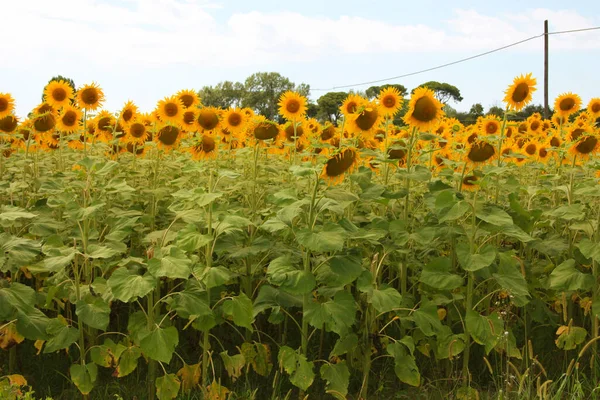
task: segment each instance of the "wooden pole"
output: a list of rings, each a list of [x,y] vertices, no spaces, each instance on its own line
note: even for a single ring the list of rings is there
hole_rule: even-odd
[[[548,40],[548,20],[545,20],[544,23],[544,118],[549,119],[550,117],[550,113],[548,101],[548,53],[549,49]]]

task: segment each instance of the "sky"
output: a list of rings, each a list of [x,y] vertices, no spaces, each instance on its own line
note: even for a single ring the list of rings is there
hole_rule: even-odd
[[[197,89],[226,80],[243,81],[254,72],[279,72],[293,82],[310,84],[313,101],[328,91],[347,91],[335,87],[389,78],[433,67],[484,52],[543,33],[543,20],[548,19],[550,32],[600,26],[600,1],[489,1],[319,0],[285,1],[277,0],[1,0],[2,20],[0,28],[0,92],[10,92],[17,101],[17,115],[24,116],[39,103],[42,89],[51,77],[58,74],[72,78],[77,86],[96,81],[106,94],[105,108],[117,112],[128,99],[134,101],[142,111],[151,111],[159,100],[182,89]],[[533,101],[543,103],[543,41],[541,37],[514,47],[456,65],[384,83],[399,83],[410,89],[430,80],[450,83],[460,88],[464,101],[449,104],[456,109],[467,111],[474,102],[487,107],[501,104],[503,93],[515,76],[531,72],[539,83]],[[593,97],[600,97],[600,30],[549,36],[549,94],[551,101],[562,92],[579,93],[585,105]],[[351,88],[364,91],[370,84]]]

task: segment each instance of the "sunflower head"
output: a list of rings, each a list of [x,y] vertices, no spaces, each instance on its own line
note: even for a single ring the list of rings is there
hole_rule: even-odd
[[[442,118],[444,114],[442,110],[442,103],[435,98],[433,91],[425,87],[418,87],[413,93],[410,100],[408,112],[406,114],[403,119],[406,124],[423,132],[428,131],[434,128],[438,120]]]
[[[213,135],[204,134],[192,147],[188,149],[191,153],[194,159],[211,159],[216,157],[218,153],[218,142]]]
[[[121,111],[119,118],[121,123],[125,126],[128,126],[135,119],[138,114],[138,108],[132,101],[128,101],[124,106]]]
[[[350,134],[359,134],[363,135],[367,134],[373,136],[377,129],[381,124],[384,117],[376,103],[372,102],[364,101],[359,106],[353,114],[349,115],[346,125]]]
[[[403,99],[399,91],[395,88],[390,86],[381,90],[377,99],[379,105],[380,111],[384,116],[392,116],[396,114],[400,109],[402,107]]]
[[[579,95],[570,92],[559,95],[556,99],[554,105],[555,113],[566,119],[570,115],[578,111],[581,107],[581,99]]]
[[[204,132],[208,133],[217,130],[220,126],[221,122],[220,115],[221,111],[217,108],[210,106],[212,107],[204,107],[198,110],[197,115],[196,123],[200,132]]]
[[[222,123],[229,133],[237,136],[243,132],[246,126],[248,119],[247,115],[241,110],[234,108],[230,108],[224,112],[223,116]]]
[[[537,82],[535,78],[532,78],[532,73],[520,76],[515,78],[512,85],[505,91],[504,103],[505,101],[509,109],[519,111],[525,107],[532,99],[532,94],[536,89]]]
[[[348,117],[353,114],[356,113],[363,103],[367,102],[367,100],[360,96],[355,94],[349,94],[344,101],[340,108],[341,113],[346,117]]]
[[[321,176],[334,184],[340,183],[343,179],[344,175],[351,172],[358,164],[360,157],[357,149],[353,148],[344,148],[338,153],[330,157],[325,164]]]
[[[74,96],[73,90],[71,86],[66,82],[62,80],[52,80],[46,87],[44,91],[44,101],[51,105],[57,109],[70,104]]]
[[[494,159],[496,155],[496,151],[495,146],[485,141],[475,140],[468,148],[466,154],[466,161],[475,164],[484,164],[490,162]]]
[[[198,128],[196,122],[197,118],[198,110],[194,108],[186,108],[183,112],[182,118],[181,120],[182,124],[181,126],[187,131],[194,131]]]
[[[280,134],[280,130],[277,124],[273,122],[268,120],[264,116],[259,116],[254,119],[251,126],[250,131],[250,137],[262,142],[268,140],[277,140]]]
[[[8,93],[0,93],[0,118],[3,118],[12,114],[13,110],[14,110],[15,104],[13,97]]]
[[[182,121],[184,107],[180,99],[175,96],[170,96],[172,97],[167,97],[159,101],[155,110],[157,115],[161,121],[165,123],[169,123],[175,125],[181,125],[181,119]]]
[[[73,133],[80,128],[80,124],[82,117],[82,112],[77,108],[73,106],[69,105],[64,105],[58,117],[57,122],[57,130],[67,133]]]
[[[179,143],[181,139],[182,133],[180,127],[175,125],[165,124],[161,124],[156,135],[155,140],[158,145],[158,147],[168,151],[176,147]]]
[[[34,129],[40,133],[52,131],[56,125],[56,110],[52,106],[47,103],[42,103],[35,108],[33,112],[33,121]]]
[[[197,93],[192,90],[185,89],[179,91],[176,95],[181,102],[184,108],[188,109],[189,108],[194,108],[200,105],[200,99]]]
[[[95,110],[101,107],[101,106],[104,101],[104,94],[100,87],[96,83],[92,82],[91,84],[87,84],[80,88],[77,92],[77,100],[79,108],[84,109],[91,111]]]
[[[286,120],[293,121],[301,119],[306,113],[307,107],[306,108],[307,99],[303,96],[296,92],[291,91],[287,91],[282,94],[279,100],[279,114],[285,118]]]
[[[18,119],[13,115],[9,115],[2,118],[0,118],[0,132],[8,133],[12,133],[17,129],[18,125]]]
[[[592,98],[588,104],[587,109],[588,113],[591,114],[594,119],[600,118],[600,98]],[[0,114],[1,112],[1,105],[0,107]],[[2,95],[0,93],[0,99]]]
[[[148,129],[143,120],[136,118],[132,122],[126,129],[125,142],[129,144],[143,144],[147,140],[149,132]]]
[[[479,188],[479,178],[475,175],[466,175],[462,180],[461,185],[461,189],[464,191],[477,191]]]
[[[489,115],[481,119],[479,125],[479,132],[483,135],[500,135],[501,131],[501,125],[499,119],[493,115]]]

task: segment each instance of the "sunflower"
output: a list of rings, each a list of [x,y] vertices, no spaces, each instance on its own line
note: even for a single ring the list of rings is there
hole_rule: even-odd
[[[322,128],[319,122],[314,118],[308,118],[306,122],[306,127],[308,130],[311,137],[312,138],[316,137],[321,130]]]
[[[74,96],[73,89],[68,83],[62,80],[52,80],[46,87],[44,91],[44,101],[56,108],[60,108],[70,104]]]
[[[33,112],[33,122],[34,128],[37,132],[41,133],[50,131],[55,128],[56,122],[56,110],[52,106],[47,103],[42,103],[35,108]]]
[[[365,135],[365,134],[374,136],[374,133],[382,122],[384,117],[376,103],[364,101],[357,109],[355,113],[349,115],[346,124],[349,134],[360,134]]]
[[[129,124],[133,122],[138,113],[138,107],[131,101],[127,101],[123,107],[120,114],[119,119],[123,124],[124,126],[128,126]]]
[[[203,132],[210,132],[215,130],[219,127],[220,123],[220,111],[218,108],[212,107],[204,107],[199,110],[197,116],[196,122],[200,131]]]
[[[588,125],[589,126],[578,126],[574,125],[569,128],[569,129],[566,136],[566,140],[570,142],[574,142],[578,141],[581,137],[581,136],[586,134],[587,133],[592,131],[592,127]]]
[[[218,153],[218,143],[212,135],[208,135],[204,134],[192,147],[188,148],[191,153],[193,158],[197,160],[200,159],[211,159],[216,157]]]
[[[13,97],[8,93],[0,93],[0,119],[10,115],[13,112],[15,105]]]
[[[336,132],[336,127],[328,121],[322,128],[320,132],[320,140],[323,141],[327,141],[331,139],[335,136]]]
[[[272,121],[268,120],[263,116],[258,116],[253,119],[248,131],[249,137],[259,141],[273,140],[277,141],[280,135],[280,130],[278,125]]]
[[[360,158],[357,149],[351,148],[346,148],[338,153],[330,157],[325,164],[321,176],[334,184],[340,183],[342,181],[345,174],[351,172],[358,164]]]
[[[249,119],[254,117],[255,116],[255,112],[251,108],[247,107],[245,107],[241,109],[241,112],[245,114],[245,116]]]
[[[2,118],[0,118],[0,131],[6,133],[11,133],[15,131],[17,129],[18,125],[18,119],[13,115],[9,115]]]
[[[305,131],[304,124],[301,122],[288,122],[280,127],[281,131],[283,131],[286,142],[292,143],[296,141],[300,141],[305,142],[308,136]]]
[[[471,191],[475,191],[479,189],[479,182],[478,184],[479,178],[475,175],[468,175],[463,178],[461,184],[461,188],[462,190]]]
[[[291,91],[287,91],[281,95],[278,103],[279,107],[279,114],[287,120],[297,120],[302,118],[306,114],[307,106],[306,108],[307,99],[303,96],[295,92]]]
[[[501,126],[500,122],[497,117],[493,116],[492,114],[481,119],[479,126],[479,130],[482,134],[489,135],[500,135]]]
[[[576,155],[580,158],[588,158],[592,154],[597,153],[600,148],[600,142],[597,136],[593,134],[583,134],[569,149],[569,154]]]
[[[393,160],[399,160],[400,162],[404,162],[406,157],[407,144],[404,140],[396,138],[390,138],[389,141],[387,153],[388,153],[388,159]],[[385,150],[383,146],[382,145],[382,149]]]
[[[551,118],[551,121],[553,125],[557,128],[559,128],[565,124],[566,120],[565,118],[560,115],[556,112],[555,112]]]
[[[188,108],[183,111],[182,122],[182,126],[186,131],[191,132],[195,131],[197,128],[196,120],[197,118],[198,110],[193,108]]]
[[[588,113],[592,115],[594,119],[600,118],[600,98],[592,98],[588,104],[587,109]],[[0,101],[0,114],[2,110],[1,104],[1,100]],[[0,99],[3,97],[0,93]]]
[[[92,111],[100,108],[104,100],[104,94],[100,87],[96,83],[92,82],[91,84],[85,85],[78,90],[77,95],[77,100],[79,108],[89,110],[87,111]]]
[[[530,157],[537,157],[537,156],[539,145],[538,141],[532,140],[530,141],[524,145],[522,149],[525,154]]]
[[[128,144],[134,144],[139,145],[144,144],[148,137],[149,133],[147,127],[141,119],[137,118],[126,128],[125,142]]]
[[[246,115],[243,111],[235,108],[230,108],[224,112],[222,122],[225,128],[231,135],[238,136],[245,129],[248,117]]]
[[[137,118],[141,122],[147,127],[153,126],[156,120],[155,119],[153,114],[151,113],[141,113],[143,114],[139,114]]]
[[[57,130],[67,133],[74,133],[79,127],[82,116],[82,112],[77,108],[73,106],[69,105],[64,105],[58,117],[57,124]]]
[[[367,100],[360,96],[355,94],[349,94],[344,101],[340,108],[341,113],[346,117],[347,117],[355,113],[363,103],[365,103]]]
[[[527,119],[528,127],[528,132],[530,136],[535,137],[539,136],[542,132],[543,128],[543,122],[542,120],[537,118],[533,118],[533,116],[531,116]]]
[[[180,99],[175,96],[170,96],[172,97],[167,97],[159,101],[156,109],[156,113],[162,122],[180,125],[182,121],[184,107]]]
[[[536,90],[535,86],[537,83],[536,79],[532,77],[532,73],[520,76],[515,78],[512,85],[505,91],[505,95],[504,102],[506,102],[509,109],[512,110],[519,111],[525,107],[532,99],[532,93]]]
[[[392,116],[396,114],[400,109],[402,107],[403,99],[399,92],[396,88],[392,87],[388,87],[382,90],[381,90],[377,99],[379,104],[380,112],[385,116]]]
[[[543,162],[541,163],[547,164],[548,162],[551,158],[551,154],[550,147],[546,142],[542,143],[539,143],[538,147],[537,156],[538,161]]]
[[[403,119],[406,124],[421,131],[428,131],[434,128],[437,121],[443,117],[444,113],[442,110],[442,103],[435,98],[433,91],[425,87],[420,87],[415,90],[412,95],[409,104],[408,110]]]
[[[494,146],[489,143],[485,141],[481,141],[477,140],[470,145],[466,154],[466,161],[475,164],[484,164],[489,162],[493,160],[496,155],[496,150]]]
[[[185,89],[179,91],[176,95],[183,105],[183,107],[187,109],[190,108],[194,108],[200,104],[200,99],[197,93],[192,90]]]
[[[167,150],[174,149],[172,148],[176,147],[181,139],[181,130],[178,126],[165,124],[162,124],[156,135],[155,140],[158,145],[158,147]]]
[[[570,92],[559,95],[556,99],[554,105],[555,113],[566,119],[570,115],[578,111],[581,107],[581,99],[579,95]]]
[[[97,139],[102,142],[107,143],[113,140],[113,133],[116,129],[117,120],[111,113],[103,109],[95,118],[95,134]]]

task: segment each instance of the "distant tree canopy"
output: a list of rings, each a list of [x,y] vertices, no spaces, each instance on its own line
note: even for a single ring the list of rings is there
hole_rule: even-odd
[[[396,88],[399,92],[402,97],[409,93],[406,87],[400,84],[387,84],[389,85],[376,86],[372,86],[368,88],[365,92],[367,97],[370,99],[372,99],[378,96],[381,91],[382,90],[387,88],[390,87]]]
[[[348,93],[344,92],[328,92],[317,99],[318,111],[317,118],[324,121],[336,122],[341,116],[340,107],[348,95]]]
[[[43,103],[45,100],[44,92],[46,88],[51,82],[55,81],[59,81],[61,80],[65,82],[72,88],[74,93],[75,93],[76,89],[74,81],[70,78],[65,77],[61,75],[57,75],[57,76],[52,77],[44,87],[42,91],[41,99]]]
[[[455,102],[460,102],[464,99],[461,95],[460,91],[457,87],[447,83],[443,82],[442,83],[435,81],[428,81],[418,86],[417,88],[422,87],[426,87],[433,91],[435,96],[438,100],[444,104],[448,104],[451,99]],[[412,92],[414,92],[414,88]]]

